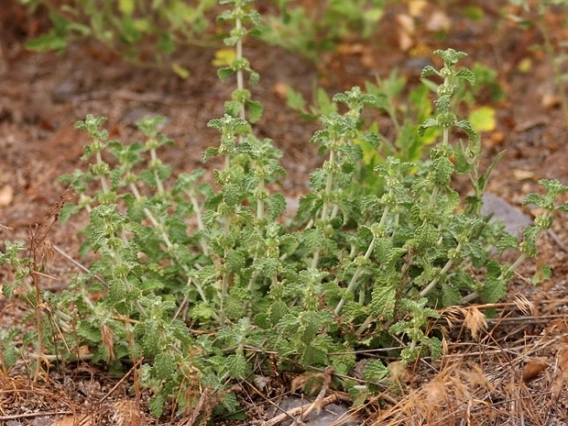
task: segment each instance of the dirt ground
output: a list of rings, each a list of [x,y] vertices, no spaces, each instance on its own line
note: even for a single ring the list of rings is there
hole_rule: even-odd
[[[27,52],[22,44],[47,27],[45,18],[29,17],[15,4],[0,12],[0,235],[2,240],[27,239],[32,224],[40,222],[65,189],[56,178],[79,167],[86,135],[73,127],[88,113],[107,116],[111,137],[129,142],[137,137],[132,123],[149,113],[168,117],[163,132],[173,139],[174,145],[162,151],[163,160],[169,162],[177,173],[199,167],[202,150],[217,143],[218,135],[205,124],[223,113],[223,102],[230,96],[231,84],[218,81],[213,65],[214,50],[188,49],[179,57],[192,73],[186,81],[167,71],[137,68],[126,63],[93,42],[75,43],[64,54]],[[265,113],[255,130],[259,136],[271,138],[284,153],[283,164],[289,173],[282,190],[290,197],[306,192],[309,173],[322,161],[308,142],[318,123],[304,121],[287,108],[277,88],[283,82],[309,96],[316,81],[332,94],[380,75],[385,77],[395,66],[412,81],[417,81],[416,60],[429,60],[433,49],[450,47],[470,53],[465,65],[480,62],[500,72],[498,79],[508,98],[491,106],[497,109],[497,129],[482,135],[488,161],[501,150],[508,151],[496,168],[489,190],[519,208],[526,194],[538,191],[537,180],[544,178],[568,182],[567,124],[558,105],[551,67],[539,46],[543,39],[536,29],[526,31],[498,16],[506,1],[477,1],[485,13],[480,23],[463,18],[460,11],[466,2],[453,2],[445,12],[452,23],[447,38],[442,41],[425,28],[428,18],[418,19],[416,32],[410,35],[414,49],[402,50],[395,17],[400,9],[390,11],[383,28],[370,39],[348,43],[344,49],[325,54],[317,64],[283,50],[253,42],[244,52],[262,79],[252,95],[264,105]],[[464,424],[555,425],[568,424],[564,376],[568,374],[566,262],[568,238],[565,216],[559,216],[553,228],[558,241],[549,236],[542,239],[537,264],[546,263],[552,268],[553,278],[537,288],[526,282],[534,264],[520,272],[503,304],[496,306],[500,319],[488,321],[488,329],[475,339],[462,326],[468,309],[449,317],[455,327],[448,332],[447,355],[439,364],[424,359],[408,377],[408,387],[397,396],[384,396],[385,403],[370,402],[361,412],[361,422],[390,425],[452,424],[441,411],[463,413]],[[112,424],[112,404],[130,404],[127,380],[114,388],[118,381],[91,365],[79,365],[55,372],[48,382],[32,383],[23,376],[0,377],[0,425],[51,425],[56,418],[67,418],[75,412],[99,411],[101,421],[92,424]],[[77,258],[79,224],[55,225],[49,238],[72,258]],[[65,289],[65,277],[75,272],[74,265],[57,253],[51,261],[49,273],[59,279],[45,285],[51,289]],[[0,327],[21,322],[21,313],[0,297]],[[257,397],[243,405],[261,418],[268,404]],[[560,16],[549,16],[549,22],[557,37],[564,37]],[[418,409],[430,414],[429,421],[423,423],[413,420]],[[526,371],[530,366],[539,371],[532,378]]]

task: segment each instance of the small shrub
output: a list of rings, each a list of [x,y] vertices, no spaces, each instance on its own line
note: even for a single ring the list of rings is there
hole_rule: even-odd
[[[32,345],[38,370],[45,359],[69,360],[85,358],[121,369],[121,361],[128,360],[137,367],[139,382],[154,393],[148,407],[154,416],[161,417],[169,400],[180,414],[197,407],[217,407],[213,414],[237,412],[238,403],[230,384],[271,371],[274,362],[281,369],[302,370],[332,366],[338,374],[335,384],[348,390],[356,401],[373,390],[388,377],[388,366],[378,359],[367,364],[363,386],[345,378],[355,366],[357,348],[389,348],[396,339],[404,346],[390,355],[407,363],[422,355],[440,356],[443,347],[437,335],[428,333],[428,321],[439,316],[437,309],[477,299],[492,303],[502,298],[516,268],[528,257],[535,257],[538,234],[551,226],[551,211],[568,207],[555,205],[556,196],[568,189],[556,181],[542,181],[546,195],[530,195],[526,202],[538,205],[544,212],[519,240],[480,214],[481,198],[493,166],[480,171],[481,143],[469,122],[456,116],[452,100],[460,86],[473,83],[473,72],[457,66],[465,54],[451,49],[435,52],[443,66],[425,68],[422,76],[437,79],[435,113],[418,126],[419,135],[437,128],[439,140],[429,147],[429,157],[410,161],[388,155],[374,170],[380,186],[354,185],[355,173],[364,153],[357,141],[362,137],[377,150],[382,139],[375,131],[359,132],[363,108],[385,106],[385,97],[356,87],[332,98],[341,108],[321,116],[322,127],[311,139],[327,161],[310,175],[310,193],[301,199],[297,215],[290,221],[281,220],[287,204],[282,194],[270,191],[285,173],[278,160],[282,155],[269,140],[255,137],[252,125],[262,115],[262,105],[253,99],[246,83],[257,84],[260,78],[242,54],[244,38],[259,24],[259,15],[249,7],[253,0],[221,0],[232,8],[222,13],[221,20],[233,25],[225,43],[236,51],[232,62],[217,71],[221,79],[234,78],[237,84],[223,116],[208,123],[220,133],[220,144],[207,150],[202,158],[222,157],[224,166],[213,170],[213,182],[208,182],[202,169],[174,176],[170,167],[160,161],[156,151],[169,140],[157,131],[160,118],[144,119],[138,124],[145,140],[127,144],[110,140],[102,119],[90,116],[76,126],[86,131],[93,141],[84,148],[88,167],[62,179],[77,191],[78,203],[65,205],[59,214],[64,221],[83,209],[90,215],[81,252],[93,260],[87,273],[81,273],[62,294],[39,292],[26,279],[39,264],[20,254],[22,246],[7,244],[0,261],[16,267],[15,281],[3,285],[4,295],[27,304],[35,322],[35,334],[14,345],[14,330],[3,331],[0,361],[4,372],[9,372],[18,351],[22,357]],[[472,190],[463,202],[451,185],[454,174],[469,175]],[[513,247],[521,252],[513,265],[502,262],[498,255]]]
[[[95,39],[111,51],[119,54],[127,60],[139,64],[167,66],[184,79],[191,73],[176,58],[175,53],[185,46],[212,47],[217,46],[214,21],[216,0],[202,0],[191,2],[179,0],[140,2],[133,0],[66,0],[55,2],[47,0],[18,0],[33,11],[42,6],[48,9],[53,27],[49,32],[29,42],[26,47],[35,51],[64,51],[71,42],[86,38]],[[263,21],[255,24],[255,35],[272,45],[277,45],[304,55],[312,60],[316,60],[320,52],[333,49],[341,40],[355,34],[369,38],[383,14],[386,0],[360,0],[347,2],[332,0],[324,0],[315,5],[305,7],[288,0],[280,1],[273,0],[277,13],[263,16]]]

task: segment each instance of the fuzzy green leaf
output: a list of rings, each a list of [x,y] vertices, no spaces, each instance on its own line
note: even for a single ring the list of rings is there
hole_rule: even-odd
[[[486,279],[483,286],[479,292],[481,299],[484,303],[495,303],[505,296],[506,290],[504,279],[502,277],[502,267],[496,260],[491,260],[487,266],[487,270]]]
[[[269,210],[271,214],[270,215],[271,219],[273,220],[277,219],[280,215],[286,211],[287,204],[286,200],[282,194],[271,194],[269,198],[265,200]]]
[[[396,304],[396,290],[392,287],[376,285],[372,292],[371,311],[372,315],[383,321],[388,321],[393,318]]]
[[[523,234],[523,240],[519,246],[520,250],[527,255],[531,257],[535,257],[537,252],[536,243],[537,239],[541,231],[539,227],[531,225],[525,228]]]
[[[232,378],[239,379],[244,379],[247,375],[250,368],[245,358],[242,354],[234,354],[228,356],[226,360],[226,364],[229,374]]]
[[[432,118],[427,118],[419,127],[419,134],[423,137],[427,129],[435,127],[438,127],[438,122],[436,119]]]
[[[102,336],[100,328],[93,325],[86,321],[81,321],[81,322],[77,330],[77,334],[85,339],[92,344],[100,344]]]
[[[434,162],[435,184],[442,186],[447,186],[451,181],[451,177],[454,171],[454,166],[452,162],[446,157],[438,157]]]
[[[323,366],[328,364],[328,358],[326,352],[318,348],[308,345],[304,350],[302,358],[302,364],[305,366]]]
[[[443,307],[447,307],[459,305],[460,299],[461,299],[461,295],[458,289],[451,285],[443,285],[442,288],[442,303]]]
[[[289,310],[289,307],[282,301],[276,301],[271,305],[269,315],[270,315],[270,319],[273,325],[277,325],[280,321]]]
[[[226,79],[227,78],[234,74],[235,71],[232,68],[228,67],[224,67],[222,68],[221,68],[217,71],[218,77],[222,80]]]
[[[166,379],[171,379],[176,370],[176,365],[174,356],[170,354],[166,353],[162,353],[157,355],[154,361],[153,370],[155,373],[157,378],[161,380]]]
[[[154,417],[158,418],[162,417],[165,403],[165,400],[163,396],[164,395],[158,394],[151,398],[148,404],[148,407],[151,413]]]
[[[497,250],[498,248],[499,253],[503,253],[506,250],[511,248],[516,249],[518,248],[518,241],[517,237],[511,234],[507,233],[503,233],[500,238],[496,246]]]
[[[424,78],[433,75],[439,75],[439,74],[432,65],[428,65],[424,67],[421,74],[421,78]]]
[[[439,339],[435,337],[431,337],[422,342],[427,346],[433,359],[436,360],[440,358],[442,356],[443,352],[443,348],[442,343]]]
[[[243,269],[245,265],[246,259],[243,253],[238,250],[229,250],[225,258],[225,262],[228,268],[230,273],[235,273],[239,272]]]
[[[252,86],[257,85],[260,80],[260,76],[259,74],[255,72],[251,72],[249,78],[249,84]]]
[[[473,72],[468,69],[462,68],[456,73],[456,77],[467,81],[472,84],[476,83],[475,82],[475,76]]]
[[[257,101],[247,101],[246,104],[247,109],[248,107],[249,115],[249,119],[251,123],[256,123],[262,117],[263,109],[262,105]]]
[[[370,360],[366,365],[364,370],[363,375],[367,383],[377,383],[381,381],[389,376],[389,369],[385,366],[381,360]]]

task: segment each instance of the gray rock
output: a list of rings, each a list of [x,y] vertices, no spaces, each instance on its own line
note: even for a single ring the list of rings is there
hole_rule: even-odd
[[[313,426],[355,426],[361,424],[349,412],[346,406],[338,404],[330,404],[325,406],[319,414],[315,410],[302,420],[306,425]],[[304,399],[297,397],[285,397],[280,405],[281,410],[286,411],[303,405],[309,407],[313,400],[309,399]],[[293,419],[281,424],[288,426],[292,424]]]
[[[503,199],[495,195],[487,192],[483,194],[481,213],[484,215],[493,214],[492,221],[498,220],[504,223],[506,231],[519,237],[525,227],[533,223],[530,217],[517,208],[512,206]]]
[[[70,100],[74,96],[75,96],[78,90],[77,83],[69,79],[66,79],[61,81],[52,89],[51,94],[51,101],[56,104],[64,103]]]
[[[49,417],[38,417],[33,421],[32,426],[48,426],[53,424],[53,419]]]

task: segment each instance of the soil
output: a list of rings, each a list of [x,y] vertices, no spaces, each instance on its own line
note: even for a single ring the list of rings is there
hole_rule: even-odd
[[[24,43],[49,27],[45,15],[29,16],[20,6],[13,4],[0,13],[0,236],[4,240],[28,239],[32,225],[41,223],[65,190],[57,177],[82,166],[80,158],[87,136],[73,127],[89,113],[106,116],[112,138],[129,141],[139,137],[133,123],[148,113],[167,117],[163,132],[173,139],[173,145],[161,151],[163,160],[173,166],[175,173],[201,167],[202,150],[217,143],[218,133],[206,126],[209,120],[223,115],[223,102],[231,96],[232,84],[218,81],[212,62],[215,50],[188,48],[178,58],[189,68],[191,75],[185,81],[167,70],[139,68],[124,62],[93,41],[73,44],[63,54],[27,52]],[[412,47],[403,49],[397,16],[404,11],[403,5],[393,6],[379,32],[368,40],[349,40],[334,52],[325,53],[317,64],[288,51],[254,42],[247,46],[246,55],[262,79],[252,94],[265,108],[264,117],[254,129],[258,136],[271,138],[284,153],[283,165],[289,173],[282,190],[291,198],[307,191],[309,173],[322,162],[308,141],[319,125],[304,120],[287,107],[279,89],[284,83],[309,96],[316,82],[331,94],[388,74],[395,66],[413,83],[434,49],[451,47],[470,53],[464,65],[480,62],[498,72],[498,80],[508,97],[497,104],[486,97],[477,100],[496,109],[497,129],[483,134],[486,164],[501,150],[507,150],[495,170],[488,190],[531,215],[536,212],[520,205],[527,193],[540,191],[537,181],[544,178],[568,182],[568,151],[563,148],[567,125],[559,105],[551,67],[541,47],[542,37],[537,30],[525,30],[499,16],[507,3],[503,1],[453,2],[444,11],[452,25],[445,39],[426,28],[433,12],[424,12],[410,36]],[[448,332],[447,357],[436,366],[425,359],[405,378],[413,392],[385,398],[384,411],[372,402],[361,411],[361,422],[380,424],[439,424],[443,409],[463,412],[463,400],[448,397],[448,392],[485,401],[486,406],[462,415],[476,420],[466,424],[517,424],[546,425],[567,424],[562,377],[567,363],[566,331],[566,250],[562,242],[568,242],[567,216],[557,215],[553,236],[546,236],[539,242],[540,254],[536,262],[520,272],[502,305],[492,307],[505,314],[490,322],[482,336],[471,336],[462,325],[470,310],[453,318],[455,328]],[[85,421],[89,424],[119,424],[110,420],[115,406],[131,407],[130,379],[121,382],[96,366],[82,364],[55,371],[50,378],[35,383],[20,375],[0,376],[0,425],[50,425],[57,419],[64,421],[76,413],[98,413]],[[80,223],[54,224],[48,238],[67,255],[78,260]],[[77,272],[74,265],[57,252],[51,260],[48,273],[55,278],[44,285],[52,290],[65,289],[65,279]],[[1,329],[22,322],[22,313],[0,296]],[[554,277],[537,288],[526,282],[533,269],[544,262],[551,267]],[[243,401],[248,413],[258,419],[270,417],[270,405],[254,396],[254,401]],[[465,3],[476,3],[485,13],[479,23],[462,17]],[[539,359],[544,365],[532,381],[522,374]],[[559,17],[547,16],[556,38],[564,35]],[[513,400],[495,399],[496,388]],[[139,424],[156,424],[143,413]],[[418,423],[417,411],[430,421]]]

